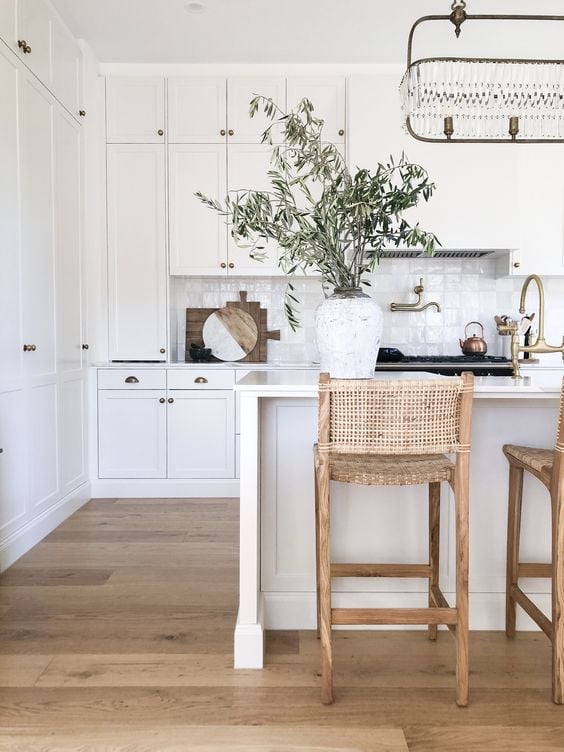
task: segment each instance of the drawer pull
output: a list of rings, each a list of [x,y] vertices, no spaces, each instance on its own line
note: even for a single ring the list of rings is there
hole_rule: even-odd
[[[201,384],[203,384],[208,383],[208,380],[204,377],[201,376],[194,379],[194,383]]]
[[[139,379],[137,377],[133,376],[130,376],[125,379],[125,383],[139,383]]]

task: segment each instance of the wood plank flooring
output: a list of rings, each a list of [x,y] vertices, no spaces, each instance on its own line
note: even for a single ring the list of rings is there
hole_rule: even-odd
[[[319,700],[319,644],[313,632],[268,632],[265,671],[233,671],[232,640],[237,604],[238,509],[236,500],[92,500],[0,577],[0,752],[111,752],[168,752],[187,750],[206,752],[564,752],[564,708],[553,705],[550,698],[550,642],[540,633],[520,633],[513,642],[500,633],[471,634],[471,705],[463,710],[455,705],[454,640],[442,631],[436,643],[428,642],[425,631],[335,632],[334,640],[336,704],[326,708]]]

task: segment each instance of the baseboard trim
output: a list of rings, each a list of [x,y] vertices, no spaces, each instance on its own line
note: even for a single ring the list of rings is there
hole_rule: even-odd
[[[264,628],[281,630],[316,629],[316,605],[314,593],[276,593],[268,592],[263,594],[264,602]],[[419,593],[370,593],[366,592],[344,593],[333,594],[333,607],[345,607],[374,608],[383,607],[427,607],[427,595]],[[505,627],[505,595],[502,591],[494,593],[471,593],[469,606],[470,620],[470,629],[478,631],[503,631]],[[517,629],[527,631],[539,630],[537,626],[519,607],[517,613]],[[530,596],[544,613],[551,614],[551,599],[550,594],[530,594]],[[334,627],[338,629],[372,629],[377,630],[388,629],[415,629],[414,626],[395,626],[345,627]],[[454,594],[444,592],[449,603],[455,604]]]
[[[232,479],[211,479],[207,480],[195,479],[96,479],[91,482],[92,497],[97,498],[175,498],[179,497],[190,498],[226,498],[239,497],[239,481]]]
[[[32,548],[59,525],[88,501],[91,497],[91,486],[88,482],[83,484],[38,516],[21,527],[0,543],[0,572],[4,571]]]

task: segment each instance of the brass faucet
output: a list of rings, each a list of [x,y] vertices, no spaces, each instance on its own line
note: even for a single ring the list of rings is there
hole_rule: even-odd
[[[418,299],[413,303],[398,303],[392,302],[390,305],[390,310],[394,312],[399,311],[403,311],[418,312],[423,311],[431,307],[435,307],[438,313],[442,310],[438,303],[433,301],[426,304],[422,304],[422,295],[424,291],[423,280],[421,277],[419,284],[413,288],[413,290]]]
[[[550,353],[557,352],[562,353],[562,358],[564,361],[564,335],[561,346],[553,346],[548,344],[545,339],[544,330],[545,301],[544,288],[541,280],[538,275],[534,274],[527,277],[522,287],[520,301],[520,313],[524,314],[526,309],[525,304],[527,291],[530,283],[534,281],[537,285],[539,298],[538,334],[533,344],[526,346],[520,344],[520,339],[518,331],[516,327],[512,329],[511,350],[511,355],[514,378],[520,378],[521,374],[519,364],[519,352],[540,353]]]

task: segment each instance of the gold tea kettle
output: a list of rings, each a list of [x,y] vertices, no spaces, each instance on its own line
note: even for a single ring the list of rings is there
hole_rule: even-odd
[[[483,336],[484,332],[483,325],[477,321],[471,321],[466,325],[464,335],[466,340],[459,339],[460,346],[464,355],[485,355],[487,352],[487,344]],[[475,324],[481,328],[481,336],[474,334],[468,338],[467,333],[468,327],[473,324]]]

